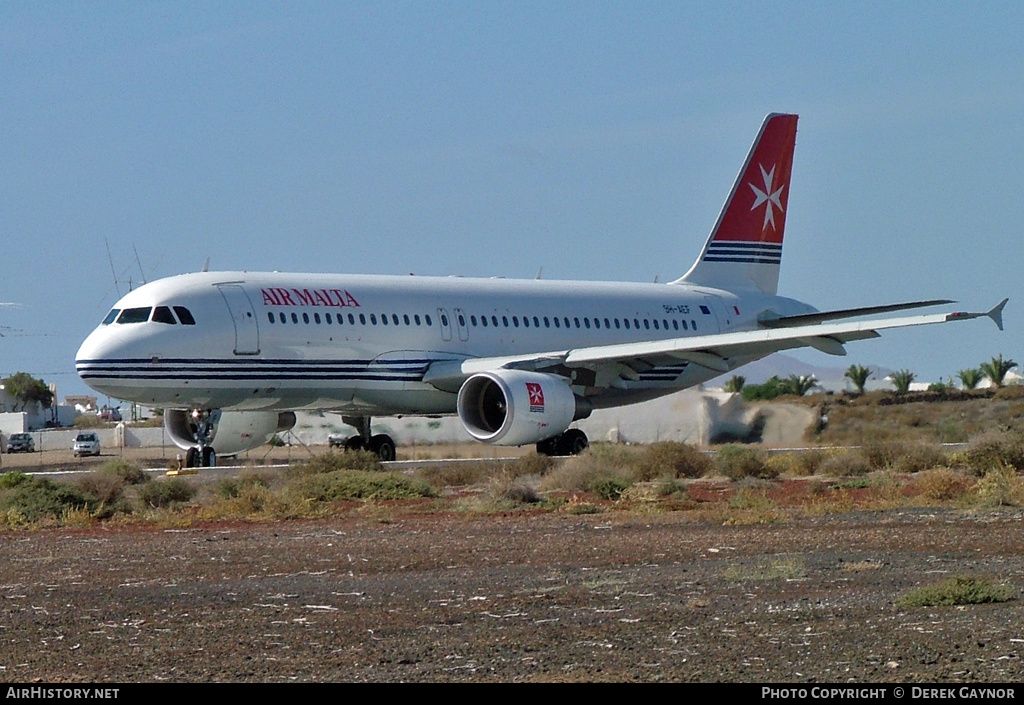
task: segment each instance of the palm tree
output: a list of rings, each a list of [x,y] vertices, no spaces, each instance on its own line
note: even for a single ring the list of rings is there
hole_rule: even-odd
[[[735,393],[740,393],[745,385],[745,377],[740,375],[735,375],[727,381],[724,387],[726,392]]]
[[[871,373],[871,369],[867,367],[859,365],[851,365],[844,374],[844,377],[849,379],[855,387],[857,395],[861,395],[865,393],[865,385]]]
[[[1001,352],[997,357],[993,357],[990,362],[982,363],[979,367],[982,374],[990,380],[993,387],[998,388],[1002,387],[1006,376],[1010,369],[1017,366],[1016,362],[1012,360],[1004,360]]]
[[[984,375],[980,369],[976,368],[970,368],[968,369],[960,370],[957,375],[964,389],[974,390],[984,377]]]
[[[894,386],[897,394],[906,394],[909,390],[910,386],[917,375],[906,369],[903,369],[891,374],[888,379]]]
[[[799,396],[803,396],[809,392],[812,388],[819,386],[816,378],[812,375],[800,375],[792,374],[784,383],[787,393],[793,394]]]

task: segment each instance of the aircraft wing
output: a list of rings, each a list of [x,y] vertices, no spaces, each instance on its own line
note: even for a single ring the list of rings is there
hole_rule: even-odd
[[[606,345],[522,355],[477,358],[439,363],[429,369],[423,380],[449,388],[455,380],[481,372],[503,368],[566,373],[572,370],[587,369],[597,372],[597,386],[615,385],[618,378],[632,379],[640,372],[651,368],[685,361],[724,373],[750,361],[778,351],[803,347],[811,347],[832,355],[845,355],[844,343],[878,337],[883,330],[989,317],[1002,329],[1002,311],[1008,299],[986,312],[960,312],[834,323],[822,323],[641,342]]]

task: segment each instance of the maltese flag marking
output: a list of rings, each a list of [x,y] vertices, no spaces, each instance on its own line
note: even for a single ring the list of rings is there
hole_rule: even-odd
[[[526,382],[525,384],[529,398],[529,411],[543,413],[544,411],[544,395],[542,387],[539,383],[533,382]]]
[[[765,212],[762,230],[767,230],[769,223],[774,231],[776,227],[774,213],[774,208],[778,208],[780,212],[784,212],[780,197],[785,185],[784,183],[774,190],[775,166],[773,165],[770,171],[766,172],[763,166],[759,165],[764,184],[764,191],[752,183],[748,184],[755,194],[755,199],[752,210],[765,203]]]

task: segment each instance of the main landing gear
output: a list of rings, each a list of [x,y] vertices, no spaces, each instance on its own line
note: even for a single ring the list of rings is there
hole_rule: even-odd
[[[561,434],[537,443],[536,450],[538,454],[553,456],[565,456],[578,455],[585,451],[589,444],[586,434],[578,429],[570,429]]]
[[[345,450],[365,450],[371,452],[384,462],[394,461],[396,457],[396,445],[393,439],[385,434],[371,435],[370,424],[370,417],[348,417],[342,416],[343,422],[356,428],[359,434],[346,440],[344,444]]]

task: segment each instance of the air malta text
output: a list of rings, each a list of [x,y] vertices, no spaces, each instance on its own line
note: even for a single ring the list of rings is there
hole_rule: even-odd
[[[343,307],[360,307],[359,303],[347,290],[333,289],[288,289],[277,287],[261,289],[264,305],[282,306]]]

